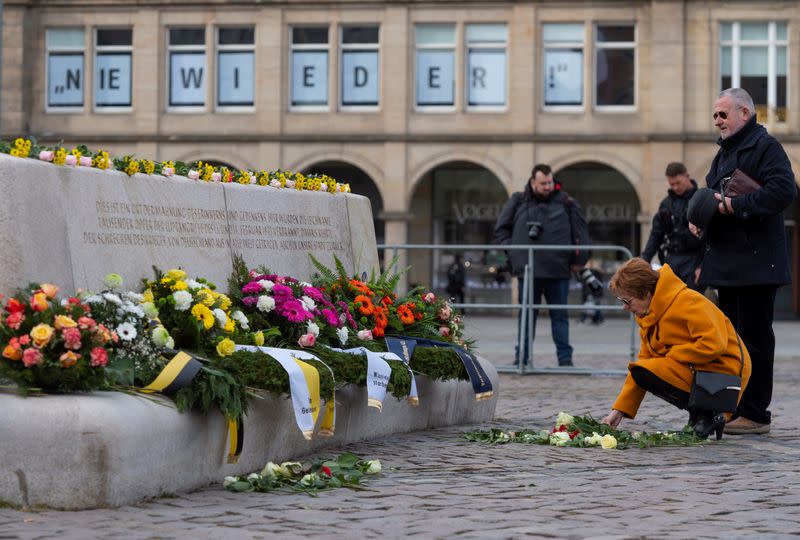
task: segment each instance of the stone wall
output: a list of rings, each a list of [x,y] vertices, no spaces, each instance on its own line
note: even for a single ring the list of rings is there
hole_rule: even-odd
[[[209,183],[185,178],[138,174],[130,177],[121,172],[77,167],[65,167],[1,154],[0,165],[0,292],[7,293],[30,282],[51,282],[67,289],[100,289],[104,275],[113,271],[126,277],[128,287],[135,288],[138,279],[151,276],[153,264],[164,270],[180,266],[193,276],[206,277],[225,290],[235,252],[241,254],[249,266],[267,265],[274,272],[306,279],[313,273],[309,252],[329,266],[337,255],[348,270],[369,271],[378,264],[370,205],[365,197],[350,194],[297,191],[252,185]]]

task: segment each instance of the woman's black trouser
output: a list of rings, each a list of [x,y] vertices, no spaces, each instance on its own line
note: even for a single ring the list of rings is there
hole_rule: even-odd
[[[631,376],[639,387],[657,396],[680,409],[687,409],[689,397],[689,393],[670,384],[642,366],[631,366],[630,369]]]
[[[747,348],[752,364],[752,372],[737,409],[735,416],[740,416],[759,423],[769,424],[772,416],[768,410],[772,398],[775,338],[772,326],[774,314],[774,307],[777,287],[773,285],[754,285],[743,287],[718,287],[719,307],[730,320]]]

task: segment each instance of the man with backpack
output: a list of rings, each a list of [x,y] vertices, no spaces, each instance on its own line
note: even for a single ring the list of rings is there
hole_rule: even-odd
[[[501,212],[495,226],[494,241],[501,244],[565,245],[589,244],[586,222],[576,201],[562,190],[555,189],[551,166],[544,164],[536,164],[522,192],[513,193]],[[556,251],[542,250],[534,253],[533,283],[528,303],[540,303],[542,295],[548,304],[567,304],[571,272],[579,272],[588,258],[588,251],[572,250]],[[569,342],[569,325],[567,311],[563,309],[550,309],[552,334],[560,366],[572,366],[573,349]],[[529,255],[525,250],[510,250],[509,255],[513,273],[518,279],[519,300],[523,300],[523,279]],[[524,345],[522,353],[516,356],[524,365],[529,362],[528,340],[524,329],[520,329]],[[533,324],[534,336],[538,309],[533,311]]]
[[[689,175],[684,164],[678,162],[668,163],[665,173],[669,186],[667,197],[663,199],[653,220],[651,232],[645,248],[641,256],[648,262],[657,254],[662,264],[668,263],[673,272],[691,288],[703,292],[698,283],[699,271],[702,260],[702,242],[689,229],[687,214],[688,202],[697,190],[697,184]]]

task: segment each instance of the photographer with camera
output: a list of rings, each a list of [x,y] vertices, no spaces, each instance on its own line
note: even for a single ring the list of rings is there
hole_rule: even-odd
[[[586,222],[576,201],[563,191],[555,189],[551,167],[544,164],[536,164],[523,192],[515,192],[503,208],[495,226],[494,241],[501,244],[576,245],[589,243]],[[539,251],[535,252],[531,303],[540,303],[543,294],[547,304],[567,304],[571,272],[580,272],[588,257],[588,252],[572,251]],[[552,334],[560,366],[572,366],[572,347],[569,343],[569,325],[567,312],[563,309],[550,309]],[[518,279],[518,290],[520,302],[523,297],[523,277],[528,258],[527,251],[513,250],[508,253],[513,273]],[[523,354],[518,356],[525,365],[529,362],[528,339],[525,335]],[[533,311],[534,336],[538,310]],[[520,329],[523,336],[526,329]]]
[[[649,263],[657,253],[661,264],[669,264],[675,274],[692,289],[702,292],[703,287],[697,285],[703,253],[701,241],[690,231],[687,215],[688,202],[697,190],[697,184],[689,175],[684,164],[678,162],[668,163],[665,173],[669,187],[667,197],[663,199],[656,214],[653,219],[651,233],[641,257]]]

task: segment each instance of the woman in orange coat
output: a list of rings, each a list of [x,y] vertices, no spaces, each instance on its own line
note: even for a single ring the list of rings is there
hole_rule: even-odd
[[[693,366],[702,370],[742,376],[740,399],[751,373],[750,357],[728,318],[705,296],[688,288],[666,264],[657,272],[644,259],[636,258],[625,263],[610,280],[609,288],[623,304],[625,310],[633,313],[640,328],[641,346],[638,359],[629,364],[629,371],[623,387],[612,407],[612,412],[601,421],[615,428],[624,417],[634,418],[647,391],[682,409],[687,409],[693,378]],[[721,439],[726,417],[716,411],[690,410],[689,422],[699,436],[705,438],[713,432]]]

